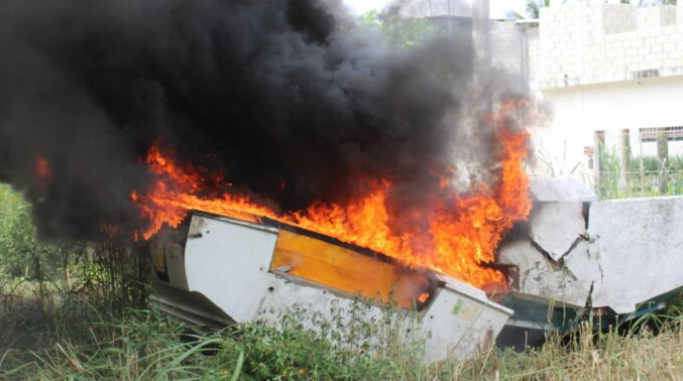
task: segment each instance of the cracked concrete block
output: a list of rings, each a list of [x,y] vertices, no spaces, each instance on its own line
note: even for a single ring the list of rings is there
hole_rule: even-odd
[[[595,290],[593,300],[594,307],[609,306],[619,313],[633,312],[637,304],[674,289],[683,286],[683,198],[679,197],[635,199],[596,202],[591,205],[588,232],[591,242],[589,246],[590,256],[598,258],[602,271],[602,282]]]
[[[637,305],[673,290],[683,287],[683,197],[672,197],[592,202],[589,211],[589,225],[584,235],[583,202],[539,202],[535,204],[536,211],[530,222],[530,238],[522,237],[515,241],[503,244],[499,251],[499,264],[517,267],[516,280],[511,286],[517,291],[542,297],[555,299],[578,305],[584,305],[593,286],[592,307],[609,307],[621,315],[634,312]]]
[[[545,261],[543,254],[533,247],[530,241],[526,239],[517,239],[517,240],[503,244],[499,249],[498,258],[498,263],[505,265],[512,265],[517,267],[521,270],[537,267],[537,262]]]
[[[559,262],[554,261],[537,250],[529,240],[521,239],[502,245],[499,255],[499,263],[516,267],[517,271],[518,281],[513,283],[513,287],[519,292],[556,300],[580,306],[585,305],[593,278],[597,272],[597,266],[594,261],[590,264],[587,245],[583,242],[579,243],[566,257],[572,267],[564,265],[563,261]],[[582,273],[582,278],[577,277],[573,272],[572,268]]]
[[[532,199],[538,202],[550,202],[567,201],[588,202],[597,200],[596,194],[586,185],[574,177],[567,176],[567,177],[546,178],[536,179],[530,183],[529,190]]]
[[[530,235],[534,242],[555,261],[559,261],[562,257],[568,253],[586,231],[586,222],[583,215],[583,203],[579,202],[551,202],[549,203],[537,203],[534,207],[530,221]]]
[[[565,267],[573,276],[572,286],[573,290],[573,295],[585,305],[590,294],[591,288],[595,289],[600,287],[602,282],[602,272],[601,265],[598,258],[590,253],[590,243],[582,239],[564,258],[563,262]]]
[[[505,245],[501,248],[499,263],[514,266],[517,270],[517,280],[513,282],[513,287],[517,288],[519,292],[546,297],[549,291],[547,285],[554,282],[554,271],[547,258],[533,246],[529,240],[525,239],[521,239]]]

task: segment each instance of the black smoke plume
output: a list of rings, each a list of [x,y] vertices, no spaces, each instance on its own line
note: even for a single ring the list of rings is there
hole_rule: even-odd
[[[396,49],[376,34],[364,32],[350,24],[339,3],[307,0],[7,0],[0,1],[0,180],[24,192],[35,206],[36,220],[44,236],[86,238],[97,235],[101,220],[135,227],[141,217],[130,200],[130,189],[145,190],[151,178],[142,158],[155,141],[174,152],[180,159],[222,172],[229,181],[288,210],[303,208],[315,200],[342,202],[356,192],[359,178],[386,179],[395,183],[394,202],[406,206],[438,186],[439,178],[451,166],[454,152],[465,147],[456,141],[462,107],[472,81],[473,55],[471,40],[440,38],[415,49]]]

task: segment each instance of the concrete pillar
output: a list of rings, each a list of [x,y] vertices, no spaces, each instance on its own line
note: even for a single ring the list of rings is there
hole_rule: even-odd
[[[477,65],[484,65],[485,70],[484,71],[488,73],[488,69],[491,64],[491,31],[490,8],[489,0],[475,0],[473,8],[473,23],[475,46],[477,53]]]
[[[595,150],[596,154],[595,161],[595,174],[596,188],[599,195],[602,196],[605,190],[603,186],[603,176],[604,164],[603,159],[606,153],[605,136],[605,131],[595,131]]]
[[[630,133],[629,129],[622,129],[620,132],[619,146],[621,162],[621,168],[619,180],[619,188],[620,192],[626,192],[623,194],[628,195],[630,193],[628,177],[628,173],[630,169],[630,161],[632,153],[630,141]]]
[[[660,162],[660,174],[659,187],[660,193],[665,194],[668,192],[668,172],[667,168],[668,164],[668,133],[663,129],[659,129],[657,136],[657,155]]]

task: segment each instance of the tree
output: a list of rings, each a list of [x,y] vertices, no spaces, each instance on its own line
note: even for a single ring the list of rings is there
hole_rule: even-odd
[[[550,6],[550,0],[529,0],[526,4],[526,11],[529,18],[534,19],[539,19],[540,13],[541,8],[548,7]]]
[[[515,11],[508,11],[507,14],[508,18],[515,19],[526,19],[524,18],[535,20],[540,18],[540,10],[551,6],[551,0],[528,0],[525,6],[526,14],[526,18],[522,15]],[[563,0],[562,3],[563,4],[570,0]]]
[[[402,48],[409,48],[420,45],[434,36],[438,30],[437,26],[430,20],[422,18],[405,18],[400,15],[398,8],[391,7],[386,11],[380,13],[375,10],[371,10],[360,16],[358,20],[360,25],[364,27],[378,30],[388,37],[395,46]]]

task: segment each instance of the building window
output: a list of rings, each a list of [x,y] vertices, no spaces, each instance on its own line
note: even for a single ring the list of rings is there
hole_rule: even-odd
[[[668,141],[683,141],[683,126],[676,126],[674,127],[660,127],[640,128],[639,130],[642,142],[656,142],[658,136],[665,135]]]

